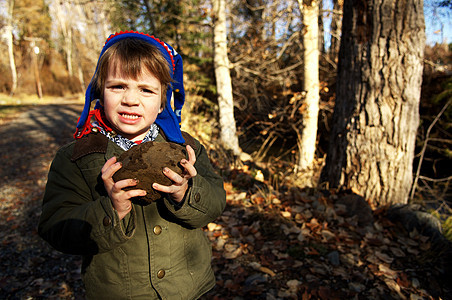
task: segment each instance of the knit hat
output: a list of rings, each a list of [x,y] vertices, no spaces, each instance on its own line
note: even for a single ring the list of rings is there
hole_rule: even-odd
[[[128,38],[136,38],[144,41],[158,48],[167,61],[170,67],[170,73],[173,83],[168,86],[167,90],[166,99],[167,103],[164,109],[157,117],[155,122],[163,131],[169,141],[177,143],[184,143],[180,128],[181,118],[181,112],[185,99],[185,95],[183,83],[183,65],[181,56],[170,46],[157,38],[148,34],[132,31],[121,31],[121,32],[110,35],[107,40],[99,56],[99,60],[107,49],[118,41]],[[77,130],[75,136],[83,129],[87,121],[92,101],[101,97],[95,90],[92,80],[87,89],[85,95],[85,105],[77,125]],[[171,103],[171,102],[174,91],[174,112]],[[95,109],[100,107],[99,100],[96,104]],[[98,72],[99,63],[95,72]]]

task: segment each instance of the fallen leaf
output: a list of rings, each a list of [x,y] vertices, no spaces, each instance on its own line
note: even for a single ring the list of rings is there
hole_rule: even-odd
[[[222,226],[218,224],[214,223],[209,223],[207,226],[208,230],[210,231],[221,230]]]
[[[392,270],[388,267],[382,264],[379,265],[379,270],[383,273],[386,278],[389,278],[395,280],[397,277],[397,272],[396,272]]]
[[[388,255],[379,251],[375,251],[375,255],[381,260],[386,263],[390,264],[392,263],[394,259]]]
[[[310,247],[306,253],[308,255],[319,255],[319,252],[315,249]]]
[[[326,230],[322,230],[321,233],[322,237],[327,241],[330,241],[336,238],[336,235],[330,231]]]
[[[225,252],[223,255],[224,258],[229,259],[234,259],[241,255],[242,253],[242,249],[239,247],[237,248],[233,251],[229,252]]]
[[[397,282],[388,278],[385,278],[384,281],[389,288],[398,294],[398,296],[402,299],[406,299],[406,296],[403,295],[403,293],[401,293],[401,289]]]
[[[287,211],[281,211],[281,215],[285,218],[290,218],[291,217],[291,213]]]
[[[405,257],[405,252],[404,252],[399,248],[393,247],[391,247],[389,248],[393,255],[397,257]]]
[[[289,288],[289,290],[293,293],[297,293],[298,291],[299,286],[301,285],[301,282],[297,280],[293,279],[294,280],[290,280],[286,282],[286,284]]]
[[[276,273],[274,272],[270,269],[266,267],[261,266],[259,269],[260,271],[269,275],[272,277],[276,276]]]

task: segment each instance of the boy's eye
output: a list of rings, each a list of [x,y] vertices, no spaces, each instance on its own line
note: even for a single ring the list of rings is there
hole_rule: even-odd
[[[125,88],[121,85],[114,85],[109,88],[113,89],[121,89]]]
[[[145,93],[154,93],[152,90],[148,89],[143,89],[141,90]]]

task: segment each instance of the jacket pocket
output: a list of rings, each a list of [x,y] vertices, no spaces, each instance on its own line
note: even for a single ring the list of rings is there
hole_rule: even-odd
[[[101,170],[105,162],[104,157],[96,157],[89,159],[91,157],[85,157],[76,161],[76,162],[85,180],[91,191],[93,199],[95,199],[101,195],[106,195],[106,194],[101,176]]]
[[[193,280],[196,285],[202,284],[206,277],[212,273],[211,267],[212,247],[209,241],[201,229],[189,230],[189,234],[185,235],[186,252],[185,254],[187,259],[188,265],[188,270]]]
[[[111,251],[93,256],[83,275],[83,281],[85,285],[87,298],[90,299],[127,299],[130,295],[130,276],[128,268],[128,262],[126,253],[121,248],[117,248]]]

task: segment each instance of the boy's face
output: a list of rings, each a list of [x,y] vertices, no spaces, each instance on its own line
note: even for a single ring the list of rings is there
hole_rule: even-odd
[[[110,67],[105,81],[103,103],[106,117],[118,134],[133,141],[142,140],[146,135],[150,127],[156,119],[158,114],[162,111],[161,105],[162,97],[162,87],[160,81],[151,72],[143,71],[136,80],[129,78],[125,78],[117,71]]]

